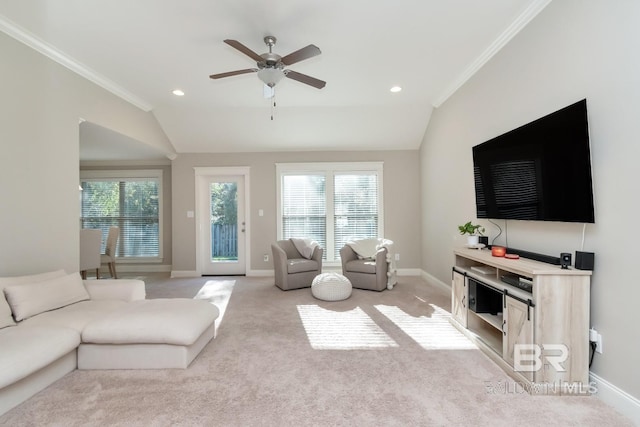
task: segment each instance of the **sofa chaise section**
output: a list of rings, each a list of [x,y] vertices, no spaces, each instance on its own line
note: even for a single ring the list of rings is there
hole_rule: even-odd
[[[207,301],[177,298],[135,301],[103,317],[88,324],[83,330],[81,343],[78,350],[78,369],[141,369],[186,368],[215,335],[215,321],[219,314],[218,308]]]

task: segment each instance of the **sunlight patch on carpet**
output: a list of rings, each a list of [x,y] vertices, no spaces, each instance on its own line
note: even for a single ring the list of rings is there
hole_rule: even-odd
[[[216,334],[224,316],[226,309],[236,282],[235,280],[209,280],[203,285],[194,298],[195,299],[201,299],[209,301],[217,307],[219,311],[219,315],[215,322],[215,326]]]
[[[332,350],[372,349],[377,348],[398,347],[397,343],[390,337],[359,307],[349,311],[340,312],[328,310],[315,305],[298,305],[297,308],[312,349]]]
[[[445,310],[432,304],[429,304],[433,310],[431,317],[423,316],[416,317],[408,314],[396,306],[378,305],[373,306],[377,309],[417,343],[425,349],[431,350],[435,349],[440,350],[476,349],[477,347],[466,337],[451,324],[449,320],[450,314]]]

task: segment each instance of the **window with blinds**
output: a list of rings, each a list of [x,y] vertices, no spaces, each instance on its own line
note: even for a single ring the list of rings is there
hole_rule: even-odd
[[[340,259],[339,251],[347,241],[357,239],[378,237],[378,201],[377,174],[362,172],[361,173],[335,174],[334,179],[334,259]]]
[[[104,237],[102,249],[103,254],[109,227],[114,226],[120,227],[120,234],[116,251],[116,256],[122,258],[161,258],[161,223],[160,219],[161,193],[161,171],[152,171],[154,176],[130,176],[141,174],[130,171],[122,171],[123,177],[112,177],[114,171],[106,171],[102,174],[96,170],[93,178],[81,177],[81,228],[101,229]]]
[[[279,199],[278,222],[278,239],[285,239],[295,237],[316,240],[324,249],[325,261],[340,261],[339,251],[348,240],[382,236],[382,162],[365,162],[363,163],[329,163],[277,164],[277,171],[279,179],[278,195]]]
[[[318,242],[322,247],[326,247],[326,179],[324,175],[284,175],[282,181],[282,235],[284,239],[298,237],[312,239]]]

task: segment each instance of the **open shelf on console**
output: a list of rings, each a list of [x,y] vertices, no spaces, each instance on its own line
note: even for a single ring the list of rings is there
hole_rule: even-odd
[[[502,338],[502,333],[500,328],[496,327],[497,320],[493,321],[488,321],[487,318],[492,317],[497,318],[498,316],[486,314],[480,314],[469,312],[467,329],[475,335],[477,339],[481,340],[483,342],[490,348],[498,354],[502,354],[503,350]],[[500,319],[500,325],[503,323]]]
[[[473,313],[477,316],[492,326],[500,331],[502,331],[503,316],[501,312],[496,315],[491,314],[487,313]]]

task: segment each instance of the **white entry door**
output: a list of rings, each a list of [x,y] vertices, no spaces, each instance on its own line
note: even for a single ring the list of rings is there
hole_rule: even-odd
[[[239,176],[200,176],[198,196],[199,200],[199,228],[200,252],[199,256],[201,260],[200,268],[202,275],[246,275],[246,261],[245,257],[246,237],[245,208],[244,204],[245,194],[244,176]]]

